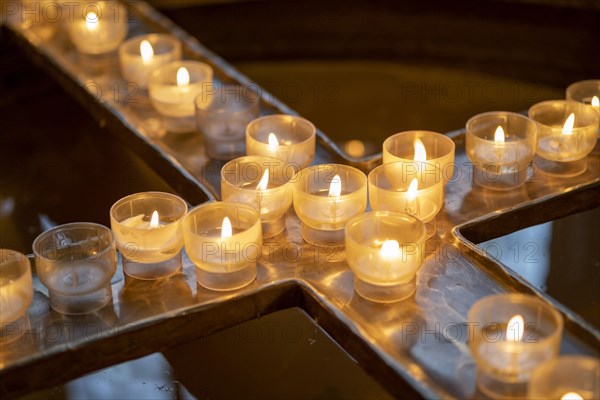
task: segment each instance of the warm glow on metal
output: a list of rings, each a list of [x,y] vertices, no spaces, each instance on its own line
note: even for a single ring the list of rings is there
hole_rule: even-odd
[[[524,333],[524,318],[519,314],[515,314],[509,321],[507,328],[506,335],[507,341],[517,342],[521,341]]]
[[[348,154],[352,157],[356,157],[356,158],[364,156],[365,152],[365,144],[360,140],[349,140],[345,145],[345,149]]]
[[[504,143],[505,141],[505,134],[503,129],[502,126],[498,126],[495,132],[494,137],[494,141],[497,143]]]
[[[385,240],[382,245],[380,249],[380,255],[382,259],[387,260],[392,260],[399,259],[401,255],[401,252],[399,244],[396,240]]]
[[[160,226],[159,223],[159,215],[157,211],[156,210],[152,212],[151,220],[149,226],[151,228],[157,228]]]
[[[598,96],[593,96],[592,100],[591,101],[591,105],[595,107],[600,107],[600,100]]]
[[[279,142],[276,135],[273,133],[269,133],[268,138],[268,143],[269,147],[273,148],[277,148],[279,146]]]
[[[232,226],[230,221],[228,217],[223,218],[221,234],[221,239],[226,239],[231,237],[232,235]]]
[[[89,12],[86,16],[85,18],[86,22],[86,26],[89,31],[95,31],[98,27],[99,19],[96,13],[92,12]]]
[[[177,86],[181,88],[181,87],[185,87],[189,85],[190,81],[190,76],[188,70],[184,67],[180,67],[177,71],[176,78],[177,82]]]
[[[269,175],[269,171],[270,170],[266,169],[261,179],[256,188],[258,190],[266,190],[268,185]]]
[[[426,161],[426,150],[424,145],[421,140],[417,138],[414,143],[414,159],[415,161],[424,162]]]
[[[413,178],[411,182],[407,191],[409,201],[413,201],[416,198],[418,189],[418,182],[417,178]]]
[[[340,197],[342,188],[341,187],[341,180],[340,176],[336,174],[332,180],[330,185],[328,197]]]
[[[569,135],[573,134],[573,130],[575,119],[575,114],[571,113],[565,122],[562,129],[562,134]]]
[[[147,40],[143,40],[140,44],[140,53],[144,64],[150,63],[154,55],[154,52],[151,43]]]
[[[561,398],[561,400],[583,400],[583,397],[577,393],[575,392],[566,392]]]

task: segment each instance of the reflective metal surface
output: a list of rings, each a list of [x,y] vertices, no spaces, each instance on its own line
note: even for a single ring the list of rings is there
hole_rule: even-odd
[[[353,293],[353,276],[346,263],[344,251],[312,247],[301,240],[300,222],[291,209],[287,215],[285,233],[265,242],[256,280],[248,287],[229,293],[216,293],[197,287],[194,267],[185,256],[181,273],[163,281],[147,282],[124,278],[120,268],[113,281],[113,303],[94,314],[77,317],[64,316],[49,310],[47,290],[36,281],[34,302],[19,340],[2,345],[0,367],[0,396],[15,396],[33,388],[49,387],[97,369],[179,345],[272,312],[292,307],[301,307],[389,392],[397,397],[466,398],[476,395],[474,387],[475,369],[466,344],[466,315],[471,305],[484,295],[507,291],[533,293],[550,302],[555,302],[473,244],[529,226],[599,205],[600,161],[598,146],[588,158],[588,169],[582,176],[566,179],[549,178],[535,171],[522,189],[501,194],[472,186],[470,168],[464,153],[464,136],[460,131],[449,134],[456,141],[456,169],[454,179],[447,185],[444,210],[437,217],[437,234],[426,243],[426,258],[417,277],[416,295],[400,303],[383,305],[369,302]],[[113,60],[102,75],[91,75],[82,68],[74,50],[60,31],[50,42],[39,42],[32,33],[5,29],[7,34],[25,48],[79,98],[97,118],[146,159],[152,160],[157,171],[192,204],[218,197],[220,164],[204,157],[201,139],[197,134],[169,135],[160,130],[160,119],[147,103],[116,103],[108,86],[121,81]],[[150,31],[170,31],[183,39],[185,56],[211,63],[219,80],[249,84],[248,80],[144,3],[138,3],[139,18],[132,25],[130,35]],[[598,354],[599,332],[557,303],[566,318],[562,353]],[[320,132],[315,163],[337,161],[355,165],[367,171],[380,162],[380,155],[364,160],[348,160],[326,136]],[[293,111],[265,94],[263,113]],[[90,87],[90,80],[106,89],[99,99]]]

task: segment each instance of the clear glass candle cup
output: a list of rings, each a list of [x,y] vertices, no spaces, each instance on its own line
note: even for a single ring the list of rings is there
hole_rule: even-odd
[[[72,4],[71,19],[69,22],[69,34],[71,41],[80,53],[91,55],[99,55],[109,53],[115,51],[126,37],[128,29],[127,22],[127,9],[125,5],[118,1],[84,1]]]
[[[426,238],[433,236],[436,232],[435,218],[442,208],[444,203],[444,180],[440,169],[434,164],[427,162],[420,162],[416,161],[406,162],[399,161],[380,165],[372,170],[368,175],[369,201],[372,211],[391,211],[405,213],[415,216],[425,224],[427,234]]]
[[[2,341],[6,341],[8,334],[11,330],[7,324],[15,324],[26,315],[27,309],[31,305],[33,298],[33,291],[31,267],[27,256],[18,252],[13,250],[0,248],[0,330]]]
[[[538,130],[535,122],[523,115],[510,112],[486,112],[475,116],[468,120],[466,127],[466,154],[472,164],[473,178],[474,183],[485,188],[497,190],[511,190],[523,185],[527,177],[528,168],[535,154],[537,134]]]
[[[365,211],[367,204],[367,179],[364,173],[356,168],[339,164],[322,164],[303,169],[293,179],[293,202],[295,211],[302,223],[302,235],[305,241],[311,244],[321,246],[344,246],[344,228],[349,219]]]
[[[258,118],[249,123],[246,129],[246,147],[247,155],[255,155],[273,157],[284,161],[292,165],[298,171],[309,166],[314,159],[315,149],[316,128],[310,121],[297,116],[278,114]]]
[[[155,69],[171,62],[180,60],[182,52],[180,42],[176,37],[166,34],[148,34],[134,37],[124,42],[119,48],[119,57],[121,74],[126,82],[135,84],[139,89],[146,90],[148,86],[148,82],[149,76]]]
[[[597,141],[599,118],[598,112],[591,107],[580,102],[565,100],[554,100],[537,103],[529,109],[529,117],[537,123],[538,133],[536,155],[534,163],[540,170],[550,175],[562,177],[569,177],[576,176],[585,172],[587,168],[586,156],[594,149]],[[571,128],[569,123],[574,123]]]
[[[600,112],[600,80],[585,80],[583,81],[576,82],[567,87],[566,92],[566,99],[568,100],[580,102],[593,107],[598,112]]]
[[[582,356],[562,356],[552,361],[547,362],[538,367],[533,373],[529,385],[529,399],[556,399],[573,400],[577,399],[588,400],[595,400],[600,399],[600,362],[597,358]]]
[[[437,132],[418,130],[412,130],[398,133],[391,136],[386,139],[383,144],[383,164],[401,161],[411,163],[415,161],[415,156],[420,154],[417,148],[419,140],[425,149],[426,159],[417,159],[417,161],[425,161],[436,166],[440,169],[445,185],[452,179],[454,172],[455,144],[453,140],[447,136]]]
[[[207,64],[196,61],[173,61],[154,70],[148,78],[148,95],[153,106],[162,116],[167,131],[177,133],[190,132],[196,130],[195,115],[195,108],[199,106],[206,107],[211,103],[214,92],[213,77],[213,69]]]
[[[245,154],[246,146],[245,136],[247,125],[259,116],[260,110],[259,96],[248,88],[240,85],[228,85],[216,89],[210,104],[206,104],[202,94],[195,99],[196,123],[198,130],[205,138],[204,144],[207,155],[214,159],[230,160]]]
[[[142,192],[127,196],[114,203],[110,210],[111,227],[115,235],[118,248],[123,257],[123,269],[128,276],[139,279],[146,280],[165,278],[178,272],[181,266],[181,256],[180,252],[183,246],[183,238],[180,226],[183,217],[187,211],[187,203],[182,199],[174,194],[159,192]]]
[[[423,223],[415,217],[404,213],[385,211],[374,211],[359,215],[349,220],[345,228],[345,249],[348,263],[354,274],[354,289],[362,297],[375,302],[389,303],[402,300],[412,295],[415,291],[415,276],[422,263],[422,246],[426,238],[426,229]]]
[[[187,255],[196,266],[197,280],[198,284],[208,289],[216,291],[225,291],[238,289],[248,285],[256,278],[257,270],[256,264],[262,253],[262,232],[260,216],[255,208],[245,204],[228,202],[213,202],[203,204],[189,211],[183,221],[182,227]]]
[[[33,33],[39,40],[46,41],[52,38],[60,24],[61,16],[65,12],[57,2],[53,0],[21,0],[12,2],[13,6],[8,6],[3,10],[6,23],[28,34]]]
[[[269,157],[255,156],[247,156],[232,160],[223,166],[221,173],[221,200],[251,205],[259,211],[262,223],[262,233],[265,238],[276,236],[285,229],[285,215],[292,203],[293,196],[291,180],[294,176],[294,169],[283,161]]]
[[[477,385],[482,392],[491,398],[526,398],[529,381],[534,370],[539,366],[554,359],[558,355],[563,327],[562,315],[549,304],[534,296],[513,293],[488,296],[476,302],[469,311],[467,320],[470,336],[470,349],[477,366]]]
[[[107,305],[112,300],[111,279],[115,272],[117,258],[112,231],[105,226],[93,223],[82,222],[61,225],[51,229],[39,235],[33,243],[33,249],[35,256],[37,274],[40,280],[49,290],[50,304],[53,309],[64,314],[82,314],[95,311]]]

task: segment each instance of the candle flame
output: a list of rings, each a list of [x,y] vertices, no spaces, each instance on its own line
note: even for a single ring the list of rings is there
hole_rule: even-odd
[[[414,143],[414,160],[416,161],[425,162],[426,160],[426,151],[425,147],[423,143],[420,139],[417,138]]]
[[[256,188],[258,190],[266,190],[268,185],[269,175],[269,170],[267,169],[265,169],[264,173],[261,179]]]
[[[159,226],[159,215],[157,211],[156,210],[152,212],[151,220],[149,226],[151,228],[158,228]]]
[[[497,143],[504,143],[505,141],[505,134],[503,129],[502,126],[499,125],[496,130],[494,136],[494,141]]]
[[[184,87],[188,86],[190,82],[190,76],[188,70],[184,67],[180,67],[177,71],[176,78],[177,82],[177,86],[181,88]]]
[[[143,40],[140,44],[140,53],[144,64],[150,63],[152,59],[154,55],[154,53],[153,48],[151,44],[148,40]]]
[[[600,100],[598,96],[593,96],[592,100],[591,101],[591,105],[595,107],[600,107]]]
[[[273,133],[269,133],[268,138],[268,143],[269,147],[273,148],[277,148],[279,146],[279,142],[276,135]]]
[[[519,314],[515,314],[509,321],[507,326],[506,337],[508,341],[518,342],[521,341],[524,333],[524,318]]]
[[[340,176],[336,174],[332,180],[330,185],[328,197],[340,197],[341,193],[341,180]]]
[[[575,119],[575,114],[571,113],[565,122],[563,127],[562,130],[562,134],[566,135],[570,135],[573,134],[573,130]]]
[[[411,182],[407,191],[409,201],[413,201],[416,198],[417,194],[418,186],[418,182],[417,178],[413,178]]]
[[[401,254],[400,247],[398,241],[394,240],[385,240],[382,245],[380,249],[380,255],[382,259],[387,260],[392,260],[400,258]]]
[[[583,400],[583,397],[577,393],[575,392],[566,392],[561,398],[561,400]]]
[[[231,237],[232,235],[232,226],[229,218],[227,217],[226,216],[223,220],[222,225],[221,235],[221,239],[226,239]]]
[[[99,18],[98,18],[97,14],[93,12],[88,12],[90,13],[87,13],[85,18],[86,22],[86,26],[89,31],[95,31],[98,27]]]

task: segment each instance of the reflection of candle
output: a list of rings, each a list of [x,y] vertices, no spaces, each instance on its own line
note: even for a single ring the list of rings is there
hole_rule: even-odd
[[[134,37],[124,42],[119,49],[119,58],[121,70],[124,79],[129,83],[134,83],[141,89],[147,89],[149,75],[155,69],[172,61],[178,61],[181,57],[181,45],[178,39],[170,35],[162,34],[150,34]]]
[[[282,160],[294,166],[297,171],[310,165],[314,157],[316,129],[312,123],[305,119],[296,116],[286,115],[269,115],[256,119],[249,123],[246,129],[246,146],[248,155],[256,155],[272,157]]]
[[[233,290],[248,285],[256,278],[256,263],[261,254],[262,238],[262,232],[259,214],[253,207],[243,204],[224,201],[222,202],[206,203],[191,210],[183,220],[182,226],[185,243],[186,252],[197,268],[197,280],[200,285],[212,290]]]
[[[489,112],[474,116],[467,122],[466,145],[467,156],[473,165],[473,179],[476,184],[490,189],[503,190],[509,190],[524,184],[527,174],[527,169],[534,155],[537,129],[534,122],[519,114],[506,112]]]
[[[105,2],[99,2],[93,7],[87,7],[97,11],[89,11],[83,16],[83,12],[81,7],[75,7],[74,11],[74,15],[79,17],[70,22],[69,29],[69,33],[71,40],[79,52],[94,55],[106,53],[116,50],[127,34],[127,15],[125,6],[117,2],[109,5]]]
[[[298,216],[302,222],[302,231],[304,239],[308,242],[314,244],[325,244],[329,241],[333,244],[343,244],[343,229],[346,222],[355,215],[361,213],[365,210],[367,201],[367,188],[365,174],[355,168],[343,165],[333,164],[323,164],[303,169],[297,174],[294,184],[294,207]]]
[[[221,169],[221,196],[223,200],[251,205],[260,212],[262,224],[262,232],[264,237],[271,237],[277,235],[285,229],[285,214],[292,203],[292,189],[290,181],[294,173],[293,169],[288,169],[283,161],[269,157],[253,156],[247,156],[232,160]]]
[[[426,235],[425,225],[415,217],[402,213],[377,211],[363,214],[349,220],[345,228],[346,234],[345,238],[347,259],[350,267],[355,275],[355,289],[361,296],[374,301],[383,302],[398,301],[411,295],[415,290],[414,281],[415,275],[421,264],[421,247]]]

